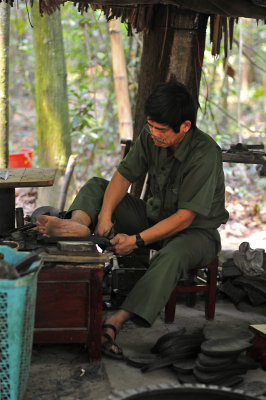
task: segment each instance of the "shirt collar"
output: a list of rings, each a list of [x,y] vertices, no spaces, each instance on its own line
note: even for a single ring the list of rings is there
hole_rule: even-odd
[[[184,138],[177,149],[174,154],[174,157],[180,161],[180,162],[184,161],[188,154],[190,146],[190,144],[192,140],[195,129],[196,128],[191,128],[186,134]]]

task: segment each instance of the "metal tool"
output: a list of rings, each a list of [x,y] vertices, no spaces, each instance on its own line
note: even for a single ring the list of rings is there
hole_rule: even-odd
[[[4,170],[6,171],[0,172],[0,179],[7,180],[7,179],[9,175],[9,171],[8,170]]]
[[[39,241],[39,243],[50,244],[56,244],[59,242],[67,242],[65,241],[72,242],[93,242],[94,244],[98,244],[100,247],[105,248],[112,246],[109,239],[103,236],[93,235],[89,235],[87,236],[83,236],[79,237],[75,236],[67,236],[47,237],[43,237],[37,241]]]

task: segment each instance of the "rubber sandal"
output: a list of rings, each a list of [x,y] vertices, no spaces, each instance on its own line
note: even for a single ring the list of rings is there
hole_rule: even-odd
[[[227,355],[234,355],[239,354],[243,351],[248,349],[248,348],[252,347],[252,343],[245,341],[241,339],[239,340],[235,338],[225,338],[223,339],[211,339],[203,342],[201,346],[201,350],[203,354],[214,356],[221,356],[223,357]]]
[[[209,356],[205,354],[201,353],[199,353],[198,356],[198,360],[201,365],[207,367],[215,367],[217,366],[224,367],[231,363],[236,361],[237,357],[237,355],[221,357]]]
[[[159,353],[162,345],[168,342],[174,338],[178,337],[184,334],[186,330],[184,329],[186,328],[182,328],[176,331],[170,332],[158,338],[157,342],[155,344],[151,349],[151,353]]]
[[[175,337],[170,338],[163,343],[162,342],[158,348],[158,352],[159,352],[161,356],[169,356],[173,354],[178,354],[186,356],[190,353],[191,355],[196,354],[200,351],[200,347],[204,339],[201,332],[194,334],[189,334],[179,335]]]
[[[198,382],[196,378],[193,374],[186,374],[179,372],[177,373],[177,377],[180,383],[185,384],[197,384]]]
[[[246,374],[247,370],[246,368],[238,368],[233,371],[231,370],[225,370],[217,372],[205,372],[198,370],[196,366],[193,371],[194,375],[199,382],[207,384],[212,384],[210,383],[217,384],[222,382],[226,382],[227,379],[232,378],[232,374],[234,373],[234,376]]]
[[[195,366],[196,360],[196,358],[188,358],[186,359],[182,359],[173,363],[172,365],[172,369],[177,372],[183,374],[192,374]]]
[[[103,342],[101,348],[102,354],[103,354],[111,358],[118,360],[124,360],[125,358],[122,349],[117,345],[113,339],[108,333],[104,332],[102,332],[102,336],[104,336],[107,340]],[[117,330],[116,329],[113,325],[109,324],[103,324],[101,329],[111,328],[114,332],[116,337]],[[115,346],[117,348],[117,352],[112,349],[112,346]]]
[[[147,353],[149,354],[142,353],[144,354],[140,354],[126,357],[126,360],[127,364],[136,368],[141,368],[155,362],[159,360],[159,356],[153,354]]]
[[[117,330],[115,326],[111,324],[107,324],[103,323],[102,328],[102,330],[107,329],[108,329],[108,328],[113,330],[114,334],[114,341],[116,338],[117,334]]]
[[[171,366],[177,361],[181,359],[181,358],[179,355],[174,354],[170,356],[158,358],[158,360],[147,365],[142,367],[141,370],[143,372],[149,372],[162,368],[169,366]],[[190,357],[190,353],[189,356],[187,357]],[[183,356],[181,357],[183,358],[184,358]]]
[[[206,325],[203,329],[203,333],[206,340],[216,339],[237,338],[238,340],[242,340],[251,341],[254,337],[254,333],[253,333],[246,328],[246,329],[242,327],[238,326],[235,327],[230,325],[226,325],[219,323],[221,324],[211,325]]]

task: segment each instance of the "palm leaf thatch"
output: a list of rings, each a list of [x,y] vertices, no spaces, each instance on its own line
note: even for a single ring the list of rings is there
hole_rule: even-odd
[[[90,6],[93,10],[99,9],[103,12],[107,19],[120,18],[122,22],[126,22],[128,26],[128,31],[130,35],[133,28],[137,32],[148,32],[154,28],[154,15],[156,8],[160,5],[164,5],[167,7],[176,7],[177,10],[188,10],[209,15],[210,19],[212,50],[212,55],[218,55],[220,51],[221,42],[224,41],[224,48],[225,56],[227,56],[228,46],[232,47],[234,28],[234,24],[238,22],[238,17],[244,17],[266,20],[266,0],[200,0],[134,0],[100,0],[96,1],[84,0],[72,0],[74,6],[77,6],[78,11],[82,13],[87,12]],[[61,7],[67,1],[61,0],[39,0],[40,13],[49,15]],[[3,0],[7,3],[13,6],[15,0]],[[31,7],[34,0],[30,0]]]

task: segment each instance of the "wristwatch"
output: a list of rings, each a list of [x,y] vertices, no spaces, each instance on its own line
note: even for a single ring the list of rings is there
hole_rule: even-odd
[[[144,247],[145,247],[145,245],[144,241],[141,237],[140,234],[137,234],[136,237],[136,243],[137,247],[141,248]]]

